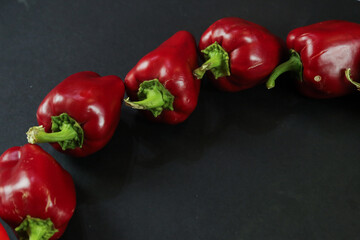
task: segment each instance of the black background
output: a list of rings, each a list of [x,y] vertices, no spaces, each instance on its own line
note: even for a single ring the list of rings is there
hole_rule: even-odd
[[[266,90],[264,85],[237,93],[219,92],[204,78],[197,109],[187,121],[177,127],[150,123],[137,112],[123,106],[121,121],[113,138],[104,149],[88,158],[76,159],[59,153],[46,144],[42,144],[43,148],[56,158],[72,175],[76,184],[78,201],[76,211],[62,239],[95,239],[148,240],[183,239],[230,240],[281,239],[360,239],[360,131],[359,94],[328,100],[316,100],[303,97],[293,88],[291,76],[281,76],[274,90]],[[29,127],[37,124],[35,114],[38,106],[47,93],[68,75],[89,69],[103,75],[117,75],[123,78],[139,59],[179,30],[187,30],[194,34],[197,41],[208,26],[222,17],[237,16],[262,25],[283,39],[291,29],[324,20],[341,19],[360,23],[360,2],[356,0],[317,1],[253,0],[233,1],[225,0],[189,1],[179,0],[157,1],[81,0],[75,1],[47,0],[0,0],[0,100],[1,104],[0,131],[0,152],[11,147],[26,144],[25,133]]]

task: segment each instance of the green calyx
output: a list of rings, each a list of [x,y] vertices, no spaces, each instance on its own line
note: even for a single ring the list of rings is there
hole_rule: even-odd
[[[61,146],[62,150],[70,149],[74,149],[78,147],[82,147],[84,139],[84,132],[82,128],[78,122],[72,118],[66,113],[63,113],[58,116],[51,116],[52,124],[51,128],[52,132],[50,133],[45,132],[44,126],[38,126],[32,127],[28,130],[27,135],[28,142],[32,144],[38,143],[51,142],[57,142]]]
[[[207,70],[210,70],[213,74],[215,78],[216,79],[220,77],[226,76],[230,76],[229,56],[227,52],[216,42],[215,42],[200,52],[204,53],[204,57],[206,61],[202,66],[194,70],[193,74],[197,79],[201,79],[204,75]]]
[[[358,90],[360,91],[360,83],[353,80],[351,76],[351,69],[349,68],[348,67],[345,71],[345,76],[348,81],[354,85],[357,89]]]
[[[300,56],[295,50],[291,49],[290,52],[290,56],[289,60],[281,64],[274,69],[266,83],[267,88],[270,89],[274,87],[275,87],[275,80],[282,74],[286,72],[291,71],[296,73],[299,80],[302,81],[303,66],[301,61],[301,57]]]
[[[55,227],[53,223],[50,219],[43,220],[38,218],[33,218],[29,216],[27,216],[19,226],[14,229],[19,237],[19,240],[47,240],[51,238],[58,230]]]
[[[154,79],[142,82],[139,87],[138,93],[137,93],[139,101],[131,102],[128,98],[124,100],[127,105],[135,109],[146,110],[150,110],[155,117],[159,116],[163,110],[174,110],[173,108],[174,96],[165,88],[163,84],[160,83],[158,79]]]

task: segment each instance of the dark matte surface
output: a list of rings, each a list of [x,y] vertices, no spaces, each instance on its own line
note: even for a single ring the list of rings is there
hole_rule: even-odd
[[[46,144],[41,145],[60,162],[73,176],[77,189],[78,205],[63,240],[105,240],[109,239],[134,240],[202,239],[206,240],[303,239],[360,239],[360,131],[359,94],[331,100],[314,100],[299,96],[288,77],[282,77],[276,89],[269,91],[262,86],[238,93],[219,92],[204,79],[197,109],[186,123],[176,126],[167,126],[150,123],[136,112],[124,107],[118,130],[107,147],[89,158],[75,159],[57,152]],[[360,2],[355,0],[336,1],[322,0],[271,1],[257,0],[229,1],[188,1],[180,0],[156,1],[82,0],[78,1],[44,0],[0,0],[0,97],[1,106],[0,131],[0,150],[26,143],[25,133],[29,127],[36,124],[35,112],[43,97],[62,80],[73,73],[85,70],[95,71],[102,75],[114,74],[123,78],[141,57],[156,47],[178,30],[189,30],[199,40],[202,32],[217,19],[228,16],[237,16],[263,25],[282,38],[293,28],[329,19],[343,19],[360,23]]]

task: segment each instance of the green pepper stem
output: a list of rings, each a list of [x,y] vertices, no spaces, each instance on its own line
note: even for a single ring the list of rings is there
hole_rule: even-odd
[[[124,100],[125,104],[135,109],[146,110],[150,110],[155,117],[159,116],[163,110],[174,110],[173,107],[174,97],[157,78],[152,80],[148,80],[143,82],[139,85],[138,93],[137,94],[139,101],[131,102],[129,98]]]
[[[202,79],[204,75],[206,72],[207,71],[220,66],[222,65],[223,57],[220,55],[213,55],[204,63],[198,68],[193,71],[194,76],[198,79]]]
[[[27,135],[28,142],[32,144],[39,143],[49,142],[49,143],[53,142],[57,142],[61,146],[62,150],[80,148],[82,148],[83,143],[84,139],[84,132],[82,128],[78,122],[74,119],[70,117],[67,113],[63,113],[59,115],[51,117],[52,124],[51,127],[51,133],[47,133],[43,127],[44,126],[38,126],[32,127],[28,130]]]
[[[360,91],[360,83],[355,81],[351,78],[351,70],[352,69],[348,68],[345,70],[345,75],[348,81],[354,85],[357,89],[358,90]]]
[[[206,71],[210,70],[216,79],[220,77],[226,76],[230,76],[229,56],[228,54],[222,46],[216,42],[214,42],[214,43],[205,48],[205,49],[201,51],[204,55],[204,57],[206,61],[202,66],[198,68],[193,71],[193,75],[198,79],[201,79],[204,75]]]
[[[77,133],[70,124],[64,124],[62,127],[61,131],[57,132],[47,133],[44,128],[43,126],[36,126],[32,127],[28,130],[27,135],[28,142],[32,144],[41,143],[57,142],[69,140],[74,139],[77,135]]]
[[[289,60],[281,64],[274,69],[266,83],[267,88],[270,89],[274,87],[275,87],[275,80],[282,74],[289,71],[292,71],[297,73],[300,80],[302,80],[302,68],[303,68],[300,56],[295,50],[291,49],[290,52],[290,56]]]
[[[15,228],[15,230],[19,236],[19,240],[48,240],[58,231],[54,226],[53,222],[49,219],[44,220],[37,218],[33,218],[29,216],[27,216],[19,226]]]
[[[143,110],[161,107],[164,105],[164,101],[162,97],[162,95],[160,91],[156,89],[149,89],[146,94],[146,98],[142,100],[133,102],[128,98],[124,100],[125,104],[135,109]]]

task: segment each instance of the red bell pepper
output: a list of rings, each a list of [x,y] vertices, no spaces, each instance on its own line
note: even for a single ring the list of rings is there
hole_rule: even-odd
[[[71,75],[49,92],[40,105],[37,112],[37,119],[40,126],[30,128],[27,134],[30,143],[35,143],[50,142],[54,148],[60,151],[64,151],[72,156],[83,157],[89,155],[104,147],[111,138],[116,128],[119,121],[122,102],[124,95],[124,85],[121,79],[116,76],[106,76],[102,77],[96,73],[92,72],[82,72]]]
[[[60,166],[51,155],[46,152],[38,145],[27,144],[21,147],[13,147],[4,152],[0,157],[0,217],[12,227],[13,227],[21,239],[39,240],[58,239],[64,232],[70,219],[74,213],[76,202],[76,196],[74,184],[71,175]]]
[[[279,63],[283,55],[284,45],[282,41],[263,27],[254,23],[235,17],[227,17],[219,20],[212,24],[202,35],[199,43],[199,47],[206,61],[202,66],[194,71],[194,75],[201,80],[206,71],[210,70],[211,74],[208,74],[215,86],[222,90],[233,92],[250,88],[264,82],[266,78]]]
[[[344,21],[333,20],[326,21],[295,29],[290,32],[287,37],[287,46],[290,50],[290,59],[286,62],[280,65],[275,69],[267,82],[268,89],[275,87],[275,80],[283,73],[288,71],[295,72],[297,79],[296,83],[300,92],[306,96],[314,98],[329,98],[342,96],[354,92],[355,88],[351,82],[355,83],[360,80],[360,24]],[[350,79],[349,69],[347,75],[344,70],[352,68],[353,79]]]
[[[0,222],[0,240],[10,240],[8,235],[5,229]]]
[[[149,111],[144,111],[147,117],[155,121],[171,124],[177,124],[186,120],[196,107],[200,88],[200,80],[194,78],[192,72],[197,66],[197,55],[196,44],[193,36],[188,31],[179,31],[163,43],[156,49],[144,56],[128,74],[125,78],[125,84],[127,93],[129,98],[125,100],[126,104],[134,108]]]

